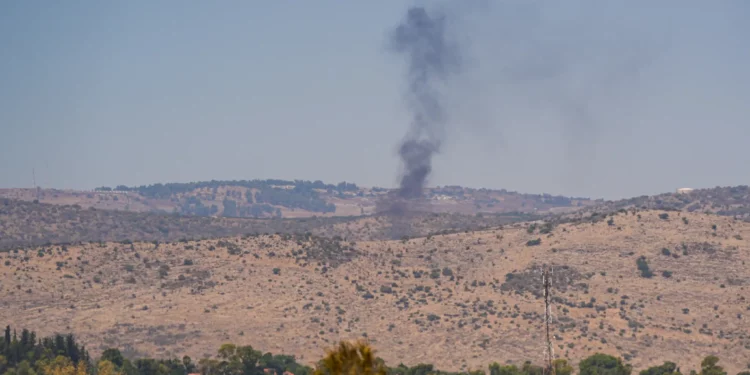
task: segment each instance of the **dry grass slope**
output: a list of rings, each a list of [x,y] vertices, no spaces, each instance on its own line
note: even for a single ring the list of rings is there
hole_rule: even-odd
[[[0,203],[0,250],[26,246],[35,246],[51,243],[68,243],[130,240],[135,241],[175,241],[185,238],[212,238],[250,233],[304,232],[333,225],[353,218],[312,218],[301,220],[269,219],[241,219],[204,217],[106,210],[86,209],[76,205],[57,205],[2,199]]]
[[[614,201],[603,202],[600,204],[588,207],[570,216],[584,216],[593,212],[608,212],[623,209],[632,209],[630,208],[709,213],[725,216],[736,217],[750,222],[750,186],[729,186],[727,187],[718,187],[707,189],[696,189],[689,193],[667,193],[651,196],[644,196]]]
[[[85,209],[76,205],[57,205],[6,199],[0,199],[0,250],[29,246],[52,244],[110,241],[138,241],[143,242],[226,237],[251,233],[312,233],[331,237],[338,236],[355,240],[390,239],[405,236],[424,236],[434,232],[473,230],[526,219],[532,216],[519,214],[475,215],[445,214],[418,214],[405,221],[397,222],[399,230],[394,230],[391,218],[383,216],[353,217],[315,217],[295,219],[272,219],[220,218],[91,209]]]
[[[251,344],[260,349],[299,355],[305,363],[321,357],[324,349],[338,340],[368,336],[389,364],[428,362],[448,370],[475,368],[493,362],[542,360],[542,302],[538,297],[538,264],[554,264],[554,332],[556,354],[577,360],[599,351],[626,357],[638,370],[670,359],[687,369],[698,368],[701,357],[716,353],[730,374],[745,368],[749,363],[750,268],[749,224],[724,217],[693,213],[643,211],[618,214],[595,223],[562,224],[555,227],[514,224],[499,228],[391,241],[357,241],[329,240],[312,236],[268,235],[161,244],[141,243],[129,244],[113,243],[45,247],[2,254],[0,261],[0,319],[15,326],[45,327],[40,334],[72,330],[96,352],[111,346],[125,348],[127,352],[163,356],[211,354],[221,343]],[[654,276],[644,279],[635,262],[642,255]]]

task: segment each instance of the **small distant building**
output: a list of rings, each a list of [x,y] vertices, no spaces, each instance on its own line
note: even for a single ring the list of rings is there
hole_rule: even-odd
[[[694,191],[694,189],[692,188],[678,188],[676,191],[676,193],[681,194],[688,194]]]

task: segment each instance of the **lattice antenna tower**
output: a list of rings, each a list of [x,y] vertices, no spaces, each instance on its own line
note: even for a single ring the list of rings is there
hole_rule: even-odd
[[[35,172],[35,168],[32,168],[32,178],[33,186],[35,197],[38,201],[40,198],[40,191],[41,189],[37,186]]]
[[[552,317],[551,314],[551,282],[552,268],[544,264],[542,271],[542,283],[544,296],[545,312],[544,326],[545,330],[545,373],[548,374],[554,375],[555,373],[553,365],[554,355],[554,350],[552,342],[550,326]]]

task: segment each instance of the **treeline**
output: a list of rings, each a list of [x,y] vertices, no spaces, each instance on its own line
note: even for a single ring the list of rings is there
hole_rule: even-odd
[[[264,203],[286,207],[290,208],[301,209],[314,212],[335,212],[336,206],[327,202],[319,197],[317,192],[311,189],[299,189],[297,187],[288,190],[284,189],[264,189],[255,193],[255,201],[259,203]],[[248,197],[248,202],[251,203],[251,197]]]
[[[56,335],[51,337],[37,338],[36,333],[25,329],[18,335],[16,331],[11,331],[11,326],[6,326],[3,339],[0,343],[0,374],[9,375],[34,375],[47,369],[54,363],[57,357],[66,358],[67,362],[87,365],[92,361],[84,346],[77,343],[73,335]]]
[[[237,205],[236,209],[225,210],[222,216],[231,217],[257,217],[266,213],[281,214],[273,209],[269,209],[269,205],[280,206],[296,209],[302,209],[313,212],[335,212],[335,205],[328,203],[319,197],[318,190],[324,190],[331,194],[341,194],[345,192],[356,192],[359,188],[355,183],[341,182],[337,184],[326,184],[321,181],[285,180],[270,179],[268,180],[242,180],[220,181],[215,180],[202,182],[157,184],[134,187],[119,185],[113,190],[137,192],[145,197],[157,199],[171,199],[178,195],[206,188],[213,190],[214,198],[219,187],[226,186],[235,186],[259,190],[254,194],[248,194],[247,199],[248,206]],[[209,216],[217,213],[219,208],[215,205],[205,207],[199,198],[189,197],[180,207],[181,213],[202,216]],[[112,191],[112,187],[98,187],[96,191]]]
[[[119,191],[135,191],[147,197],[161,199],[166,199],[176,194],[185,193],[198,189],[205,188],[217,188],[223,186],[235,186],[258,189],[265,189],[272,188],[276,186],[292,186],[300,191],[309,191],[315,189],[340,192],[353,192],[359,189],[357,185],[353,183],[343,182],[336,184],[327,184],[321,181],[268,179],[264,180],[258,179],[253,180],[216,180],[185,183],[170,183],[164,184],[160,183],[135,187],[131,187],[120,185],[113,189]],[[111,187],[101,187],[94,190],[103,191],[109,191],[113,190]]]
[[[240,235],[268,233],[301,233],[312,232],[320,235],[331,236],[335,234],[328,228],[333,224],[350,221],[354,218],[339,217],[294,219],[254,220],[235,220],[209,217],[96,209],[85,209],[76,205],[57,205],[0,198],[0,246],[0,252],[42,246],[47,247],[95,242],[122,241],[149,242],[156,241],[164,243],[191,240],[230,237]]]
[[[342,342],[312,367],[298,363],[294,356],[264,353],[249,346],[223,344],[213,358],[203,358],[195,362],[187,355],[180,359],[125,358],[118,349],[106,349],[98,360],[93,361],[83,346],[77,343],[72,335],[58,335],[37,340],[36,333],[23,329],[20,337],[7,326],[4,339],[0,344],[0,375],[185,375],[199,373],[203,375],[410,375],[542,375],[553,373],[559,375],[571,375],[575,372],[580,375],[632,375],[632,367],[616,357],[599,353],[592,355],[579,363],[577,372],[565,359],[557,359],[547,368],[535,365],[528,361],[520,366],[491,363],[486,370],[480,369],[461,372],[449,372],[437,370],[431,364],[420,364],[410,367],[402,364],[396,367],[388,367],[366,341]],[[700,371],[690,370],[689,375],[727,375],[716,356],[708,356],[702,360]],[[639,375],[683,375],[679,366],[671,361],[640,371]],[[736,375],[750,375],[750,372],[741,372]]]
[[[210,216],[215,215],[218,211],[218,206],[214,204],[209,207],[204,205],[202,201],[198,198],[194,196],[190,196],[183,202],[180,208],[180,213],[188,215],[203,216]]]
[[[487,193],[497,192],[506,195],[511,195],[518,196],[525,199],[554,206],[568,207],[573,205],[573,200],[591,201],[591,198],[579,197],[568,197],[560,195],[552,195],[547,193],[537,194],[521,193],[504,189],[497,190],[481,188],[477,189],[471,188],[466,188],[459,186],[439,186],[430,190],[433,195],[445,195],[460,198],[464,198],[466,194]]]
[[[604,206],[599,207],[599,211],[606,210],[612,211],[625,208],[631,208],[650,209],[654,210],[700,212],[707,211],[722,216],[728,216],[740,218],[750,221],[750,187],[745,185],[718,187],[703,189],[696,189],[686,194],[680,193],[667,193],[651,196],[642,196],[606,202]]]

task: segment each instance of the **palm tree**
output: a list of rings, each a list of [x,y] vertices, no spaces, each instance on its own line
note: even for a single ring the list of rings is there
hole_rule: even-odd
[[[326,356],[319,362],[317,367],[314,372],[314,375],[386,375],[386,369],[382,361],[375,357],[375,352],[366,341],[361,340],[356,342],[349,342],[341,341],[337,348],[329,350]]]

